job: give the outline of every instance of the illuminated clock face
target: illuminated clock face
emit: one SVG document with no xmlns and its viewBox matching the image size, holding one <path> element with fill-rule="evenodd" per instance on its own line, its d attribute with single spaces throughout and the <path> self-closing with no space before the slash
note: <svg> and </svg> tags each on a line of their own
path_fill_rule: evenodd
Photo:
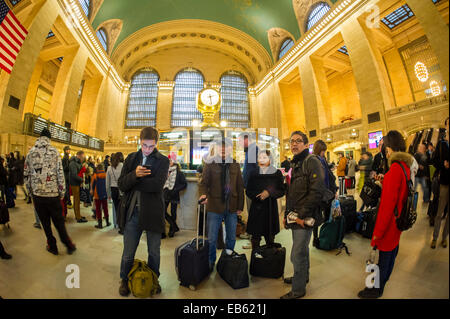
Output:
<svg viewBox="0 0 450 319">
<path fill-rule="evenodd" d="M 218 104 L 220 99 L 219 93 L 215 90 L 211 89 L 207 89 L 202 92 L 200 97 L 203 104 L 207 106 L 213 106 Z"/>
</svg>

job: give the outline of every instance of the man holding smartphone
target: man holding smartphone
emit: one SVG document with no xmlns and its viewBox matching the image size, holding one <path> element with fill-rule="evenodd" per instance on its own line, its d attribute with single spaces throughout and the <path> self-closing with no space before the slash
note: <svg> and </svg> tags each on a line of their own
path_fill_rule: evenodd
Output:
<svg viewBox="0 0 450 319">
<path fill-rule="evenodd" d="M 160 153 L 156 147 L 160 135 L 154 127 L 146 127 L 141 130 L 140 137 L 141 149 L 137 152 L 130 154 L 126 159 L 118 183 L 119 188 L 124 194 L 124 199 L 128 203 L 125 217 L 120 228 L 124 230 L 124 247 L 120 270 L 121 284 L 119 290 L 120 296 L 128 296 L 130 292 L 128 285 L 128 275 L 133 265 L 136 251 L 143 231 L 146 231 L 148 251 L 148 265 L 159 278 L 161 234 L 165 229 L 165 205 L 163 197 L 163 188 L 168 175 L 169 159 Z M 157 294 L 162 291 L 159 285 Z"/>
<path fill-rule="evenodd" d="M 291 291 L 280 298 L 282 299 L 295 299 L 302 298 L 306 293 L 306 285 L 309 281 L 309 270 L 310 266 L 309 257 L 309 245 L 314 225 L 320 222 L 321 209 L 322 193 L 326 187 L 324 181 L 324 172 L 320 160 L 314 155 L 309 154 L 308 140 L 307 135 L 300 131 L 296 131 L 291 134 L 290 143 L 291 152 L 294 156 L 291 162 L 292 174 L 286 197 L 286 215 L 284 221 L 285 227 L 292 229 L 293 245 L 292 247 L 291 258 L 294 268 L 294 273 L 293 277 L 285 278 L 284 282 L 292 285 Z"/>
</svg>

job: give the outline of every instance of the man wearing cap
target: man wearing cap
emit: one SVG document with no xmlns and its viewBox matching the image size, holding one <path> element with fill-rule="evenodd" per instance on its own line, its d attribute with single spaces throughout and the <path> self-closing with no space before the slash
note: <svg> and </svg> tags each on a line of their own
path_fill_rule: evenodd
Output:
<svg viewBox="0 0 450 319">
<path fill-rule="evenodd" d="M 223 220 L 225 221 L 226 231 L 226 249 L 230 250 L 234 250 L 236 240 L 237 215 L 241 215 L 244 204 L 244 183 L 239 164 L 232 157 L 232 141 L 229 139 L 224 139 L 218 149 L 218 155 L 211 162 L 205 165 L 199 187 L 200 200 L 206 204 L 208 234 L 209 246 L 209 258 L 210 268 L 212 272 L 216 259 L 216 244 L 220 228 Z"/>
<path fill-rule="evenodd" d="M 47 238 L 47 250 L 54 255 L 58 255 L 58 250 L 56 240 L 52 233 L 51 220 L 58 232 L 61 241 L 67 248 L 67 253 L 72 254 L 76 249 L 67 233 L 62 212 L 61 200 L 64 198 L 66 185 L 64 175 L 61 159 L 57 149 L 50 145 L 51 134 L 48 129 L 44 128 L 41 133 L 34 146 L 29 152 L 25 161 L 24 172 L 24 176 L 27 188 L 33 198 L 33 202 Z"/>
</svg>

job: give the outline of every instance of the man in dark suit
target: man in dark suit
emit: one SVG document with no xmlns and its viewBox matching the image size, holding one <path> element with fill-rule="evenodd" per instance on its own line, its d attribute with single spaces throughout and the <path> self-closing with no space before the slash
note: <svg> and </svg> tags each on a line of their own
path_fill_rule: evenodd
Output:
<svg viewBox="0 0 450 319">
<path fill-rule="evenodd" d="M 124 247 L 120 269 L 121 284 L 119 290 L 120 295 L 128 296 L 130 292 L 128 285 L 128 275 L 133 265 L 136 251 L 143 231 L 146 231 L 148 251 L 148 265 L 159 278 L 161 235 L 165 230 L 165 205 L 163 197 L 163 188 L 168 175 L 169 159 L 160 153 L 156 147 L 159 136 L 158 131 L 150 126 L 141 130 L 140 137 L 141 149 L 137 152 L 130 154 L 126 159 L 118 182 L 119 188 L 124 194 L 124 198 L 128 204 L 125 214 L 119 221 L 119 227 L 124 230 Z M 157 293 L 162 292 L 159 284 Z"/>
</svg>

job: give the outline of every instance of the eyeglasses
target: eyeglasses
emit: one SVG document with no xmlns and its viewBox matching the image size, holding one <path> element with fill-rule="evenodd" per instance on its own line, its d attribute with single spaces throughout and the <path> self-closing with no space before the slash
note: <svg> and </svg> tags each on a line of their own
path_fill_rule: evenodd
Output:
<svg viewBox="0 0 450 319">
<path fill-rule="evenodd" d="M 297 144 L 304 143 L 302 139 L 291 139 L 290 142 L 290 144 L 295 144 L 293 143 Z"/>
</svg>

